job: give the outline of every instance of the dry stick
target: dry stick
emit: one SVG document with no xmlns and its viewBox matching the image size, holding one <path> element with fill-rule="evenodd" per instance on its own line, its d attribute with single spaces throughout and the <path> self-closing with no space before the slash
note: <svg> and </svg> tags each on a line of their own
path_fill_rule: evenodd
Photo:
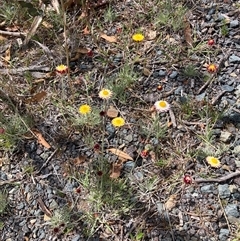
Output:
<svg viewBox="0 0 240 241">
<path fill-rule="evenodd" d="M 225 90 L 221 92 L 212 100 L 212 105 L 216 105 L 219 99 L 226 93 L 228 92 Z"/>
<path fill-rule="evenodd" d="M 222 182 L 227 181 L 227 180 L 237 176 L 240 175 L 240 171 L 236 171 L 236 172 L 231 173 L 225 176 L 223 176 L 219 178 L 206 179 L 200 178 L 194 180 L 195 183 L 202 183 L 211 182 L 215 182 L 219 183 Z"/>
<path fill-rule="evenodd" d="M 222 210 L 228 226 L 228 228 L 230 231 L 231 233 L 231 227 L 226 214 L 225 210 L 223 206 L 220 198 L 219 193 L 218 194 L 218 199 Z"/>
<path fill-rule="evenodd" d="M 24 72 L 28 71 L 32 72 L 37 71 L 41 71 L 46 72 L 50 71 L 50 68 L 47 66 L 39 66 L 35 65 L 33 66 L 26 67 L 22 67 L 15 69 L 0 69 L 0 73 L 7 74 L 11 74 L 15 75 L 18 74 L 22 74 Z"/>
<path fill-rule="evenodd" d="M 198 95 L 202 93 L 208 86 L 211 82 L 215 76 L 214 74 L 203 86 L 199 89 L 197 93 Z"/>
<path fill-rule="evenodd" d="M 15 32 L 5 31 L 0 30 L 0 34 L 3 35 L 7 35 L 17 37 L 22 37 L 26 36 L 26 33 Z"/>
<path fill-rule="evenodd" d="M 58 148 L 54 150 L 54 151 L 50 156 L 45 162 L 40 169 L 41 170 L 38 170 L 36 174 L 40 173 L 42 169 L 46 167 L 47 166 L 49 162 L 58 150 Z"/>
<path fill-rule="evenodd" d="M 71 92 L 71 97 L 74 103 L 74 94 L 73 94 L 74 92 L 70 76 L 70 59 L 69 55 L 70 57 L 68 46 L 67 35 L 68 37 L 67 28 L 66 11 L 65 9 L 63 0 L 61 0 L 62 15 L 63 19 L 64 34 L 65 50 L 66 58 L 66 62 L 68 69 L 67 75 L 68 79 L 68 80 L 70 87 L 72 94 Z"/>
</svg>

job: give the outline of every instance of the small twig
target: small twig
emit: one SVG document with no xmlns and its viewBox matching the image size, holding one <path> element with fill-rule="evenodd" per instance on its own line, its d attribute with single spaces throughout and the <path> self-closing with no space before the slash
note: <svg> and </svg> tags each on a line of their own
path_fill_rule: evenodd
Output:
<svg viewBox="0 0 240 241">
<path fill-rule="evenodd" d="M 34 65 L 34 66 L 25 67 L 21 67 L 16 69 L 0 69 L 0 73 L 5 74 L 11 74 L 15 75 L 22 74 L 27 71 L 33 72 L 35 71 L 39 71 L 46 72 L 50 71 L 50 68 L 47 66 L 38 66 Z"/>
<path fill-rule="evenodd" d="M 215 75 L 213 75 L 202 87 L 198 90 L 197 94 L 199 95 L 200 94 L 206 89 L 213 79 Z"/>
<path fill-rule="evenodd" d="M 20 179 L 9 179 L 11 180 L 0 181 L 0 186 L 8 184 L 17 185 L 21 184 L 20 180 L 19 182 Z"/>
<path fill-rule="evenodd" d="M 240 110 L 236 109 L 237 108 L 233 108 L 231 109 L 240 114 Z"/>
<path fill-rule="evenodd" d="M 56 153 L 58 150 L 59 149 L 55 149 L 54 151 L 45 162 L 40 169 L 41 170 L 38 170 L 36 174 L 40 173 L 42 169 L 46 167 L 47 166 L 49 162 Z"/>
<path fill-rule="evenodd" d="M 221 97 L 228 91 L 225 90 L 221 92 L 212 100 L 212 105 L 216 105 L 216 104 Z"/>
<path fill-rule="evenodd" d="M 194 180 L 195 183 L 199 183 L 214 182 L 218 183 L 222 182 L 227 181 L 227 180 L 237 176 L 240 175 L 240 171 L 236 171 L 236 172 L 231 173 L 225 176 L 218 178 L 207 179 L 199 178 Z"/>
<path fill-rule="evenodd" d="M 40 197 L 37 199 L 39 205 L 41 209 L 47 216 L 52 217 L 52 213 L 46 206 Z"/>
<path fill-rule="evenodd" d="M 228 228 L 230 231 L 231 233 L 231 227 L 226 214 L 225 210 L 223 206 L 220 198 L 219 193 L 218 194 L 218 199 L 222 210 L 228 226 Z"/>
<path fill-rule="evenodd" d="M 15 32 L 5 31 L 0 30 L 0 34 L 3 35 L 7 35 L 17 37 L 22 37 L 26 36 L 26 33 Z"/>
<path fill-rule="evenodd" d="M 173 127 L 177 127 L 176 120 L 175 116 L 172 110 L 170 108 L 169 112 L 171 120 Z"/>
</svg>

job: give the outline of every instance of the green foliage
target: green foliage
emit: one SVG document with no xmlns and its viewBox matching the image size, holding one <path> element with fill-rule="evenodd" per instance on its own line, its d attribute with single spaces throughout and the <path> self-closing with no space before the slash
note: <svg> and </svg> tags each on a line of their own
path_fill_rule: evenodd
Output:
<svg viewBox="0 0 240 241">
<path fill-rule="evenodd" d="M 7 117 L 5 117 L 1 112 L 0 114 L 0 122 L 1 128 L 5 129 L 4 130 L 4 134 L 0 134 L 0 149 L 9 150 L 13 149 L 14 147 L 21 138 L 23 134 L 25 134 L 32 125 L 32 121 L 31 117 L 26 115 L 27 116 L 20 117 L 19 114 L 15 114 L 11 116 Z"/>
<path fill-rule="evenodd" d="M 183 75 L 187 77 L 197 77 L 199 74 L 199 72 L 194 65 L 189 64 L 189 65 L 186 66 L 183 71 Z"/>
<path fill-rule="evenodd" d="M 1 191 L 0 192 L 0 215 L 3 214 L 6 209 L 8 204 L 7 195 L 5 192 Z"/>
<path fill-rule="evenodd" d="M 114 94 L 114 97 L 118 100 L 125 102 L 127 97 L 127 89 L 134 85 L 138 78 L 138 74 L 136 73 L 131 65 L 127 64 L 120 69 L 120 70 L 116 77 L 108 82 L 108 84 L 112 90 Z"/>
<path fill-rule="evenodd" d="M 176 4 L 169 0 L 162 2 L 162 10 L 157 13 L 156 16 L 154 20 L 156 26 L 163 26 L 171 29 L 174 31 L 178 31 L 183 28 L 184 24 L 183 26 L 184 17 L 187 11 L 187 9 L 180 3 Z"/>
</svg>

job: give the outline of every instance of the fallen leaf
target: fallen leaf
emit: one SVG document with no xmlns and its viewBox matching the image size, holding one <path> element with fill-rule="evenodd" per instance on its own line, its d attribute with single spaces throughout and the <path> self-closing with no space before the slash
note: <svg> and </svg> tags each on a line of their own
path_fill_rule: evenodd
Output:
<svg viewBox="0 0 240 241">
<path fill-rule="evenodd" d="M 11 45 L 10 45 L 7 50 L 6 50 L 4 59 L 7 64 L 11 59 Z"/>
<path fill-rule="evenodd" d="M 35 102 L 39 102 L 48 94 L 44 91 L 42 91 L 36 94 L 30 98 L 26 100 L 26 103 L 29 103 L 27 104 Z"/>
<path fill-rule="evenodd" d="M 184 37 L 187 44 L 187 45 L 191 47 L 193 43 L 192 37 L 191 34 L 192 33 L 191 26 L 188 20 L 185 18 L 184 23 L 184 30 L 183 28 L 184 33 Z"/>
<path fill-rule="evenodd" d="M 119 156 L 120 157 L 128 160 L 132 160 L 133 162 L 133 158 L 126 153 L 118 149 L 114 148 L 109 148 L 111 149 L 106 149 L 115 155 Z"/>
<path fill-rule="evenodd" d="M 99 35 L 101 36 L 100 37 L 106 40 L 107 41 L 112 43 L 117 42 L 117 40 L 116 36 L 109 36 L 103 33 Z"/>
<path fill-rule="evenodd" d="M 51 219 L 51 217 L 47 216 L 49 215 L 44 214 L 44 221 L 50 221 Z"/>
<path fill-rule="evenodd" d="M 78 21 L 79 21 L 86 17 L 87 15 L 85 11 L 82 11 L 81 15 L 78 17 Z"/>
<path fill-rule="evenodd" d="M 148 69 L 144 67 L 143 70 L 143 74 L 146 76 L 150 76 L 151 75 L 151 71 Z"/>
<path fill-rule="evenodd" d="M 110 177 L 111 178 L 115 179 L 119 177 L 121 173 L 122 167 L 123 166 L 121 162 L 120 164 L 118 163 L 113 163 L 112 166 Z"/>
<path fill-rule="evenodd" d="M 79 48 L 75 51 L 82 54 L 86 54 L 89 53 L 90 49 L 88 48 L 80 47 L 82 48 Z"/>
<path fill-rule="evenodd" d="M 86 35 L 90 34 L 90 32 L 88 28 L 88 26 L 86 26 L 82 31 L 84 35 Z"/>
<path fill-rule="evenodd" d="M 53 25 L 50 23 L 46 21 L 43 21 L 42 24 L 45 28 L 49 29 L 53 28 Z"/>
<path fill-rule="evenodd" d="M 172 195 L 171 195 L 165 204 L 165 206 L 166 210 L 170 211 L 171 210 L 176 206 L 178 198 L 178 195 L 174 194 Z"/>
<path fill-rule="evenodd" d="M 107 111 L 107 113 L 106 113 L 108 117 L 113 118 L 117 117 L 118 115 L 118 110 L 116 109 L 112 106 L 110 106 L 110 107 Z"/>
<path fill-rule="evenodd" d="M 156 38 L 157 35 L 157 31 L 149 30 L 147 33 L 146 37 L 148 40 L 152 40 Z"/>
<path fill-rule="evenodd" d="M 0 42 L 4 42 L 4 41 L 8 39 L 4 37 L 5 36 L 0 35 Z"/>
<path fill-rule="evenodd" d="M 85 162 L 86 161 L 86 157 L 84 156 L 79 155 L 79 156 L 74 159 L 73 158 L 73 162 L 72 160 L 73 164 L 77 166 Z"/>
<path fill-rule="evenodd" d="M 51 147 L 48 143 L 44 138 L 41 133 L 37 130 L 34 130 L 33 132 L 36 136 L 38 140 L 38 143 L 42 145 L 48 149 Z"/>
<path fill-rule="evenodd" d="M 58 1 L 59 0 L 51 0 L 51 4 L 52 4 L 54 10 L 59 14 L 60 14 L 60 5 Z"/>
<path fill-rule="evenodd" d="M 50 217 L 52 217 L 52 213 L 46 206 L 41 198 L 39 197 L 37 200 L 38 203 L 41 209 L 44 213 L 46 215 Z"/>
</svg>

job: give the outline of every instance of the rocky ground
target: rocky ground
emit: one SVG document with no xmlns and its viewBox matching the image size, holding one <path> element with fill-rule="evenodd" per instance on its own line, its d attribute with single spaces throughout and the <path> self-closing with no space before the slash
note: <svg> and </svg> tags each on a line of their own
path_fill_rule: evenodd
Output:
<svg viewBox="0 0 240 241">
<path fill-rule="evenodd" d="M 18 137 L 13 149 L 6 151 L 6 143 L 1 145 L 0 160 L 0 240 L 7 241 L 26 240 L 69 240 L 73 241 L 96 240 L 138 240 L 213 241 L 240 240 L 240 131 L 240 35 L 239 31 L 240 1 L 189 1 L 171 5 L 167 12 L 162 10 L 168 7 L 167 2 L 157 1 L 127 1 L 100 2 L 92 6 L 87 16 L 81 18 L 82 8 L 74 5 L 67 13 L 67 22 L 70 65 L 69 75 L 60 76 L 55 74 L 55 67 L 61 63 L 66 64 L 64 34 L 64 28 L 54 22 L 58 15 L 50 3 L 46 5 L 54 15 L 46 16 L 45 23 L 55 23 L 52 27 L 39 27 L 34 38 L 22 50 L 18 45 L 19 41 L 26 39 L 25 35 L 6 34 L 6 32 L 20 33 L 16 25 L 4 22 L 1 26 L 2 34 L 0 80 L 1 135 L 16 135 L 8 129 L 18 128 Z M 125 126 L 115 129 L 111 124 L 111 118 L 104 116 L 103 125 L 93 125 L 95 119 L 85 122 L 79 117 L 78 108 L 82 103 L 90 103 L 99 112 L 106 109 L 97 95 L 104 86 L 113 90 L 113 98 L 108 102 L 126 122 Z M 109 148 L 117 148 L 132 157 L 122 162 L 120 176 L 112 181 L 109 177 L 113 163 L 118 163 L 118 156 L 110 152 Z M 152 108 L 155 102 L 162 99 L 171 105 L 170 111 L 156 114 Z M 222 164 L 217 168 L 211 167 L 206 161 L 206 156 L 216 156 Z M 137 43 L 132 40 L 132 34 L 140 30 L 146 36 L 142 42 Z M 35 138 L 36 130 L 43 135 L 50 148 Z M 218 68 L 212 73 L 207 72 L 207 67 L 211 62 Z M 116 37 L 117 41 L 100 37 L 100 32 Z M 27 33 L 30 27 L 23 24 L 18 26 L 22 32 Z M 37 98 L 35 93 L 44 93 L 44 98 Z M 188 10 L 181 14 L 182 5 Z M 156 115 L 160 118 L 154 123 Z M 210 39 L 215 40 L 209 45 Z"/>
</svg>

